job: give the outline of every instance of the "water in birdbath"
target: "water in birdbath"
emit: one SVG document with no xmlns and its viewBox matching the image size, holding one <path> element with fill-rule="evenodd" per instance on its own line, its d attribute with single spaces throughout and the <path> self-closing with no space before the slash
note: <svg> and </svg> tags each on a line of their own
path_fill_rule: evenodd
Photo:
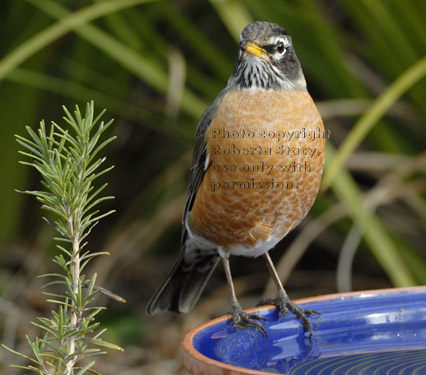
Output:
<svg viewBox="0 0 426 375">
<path fill-rule="evenodd" d="M 320 316 L 311 318 L 314 330 L 312 339 L 305 335 L 300 321 L 290 313 L 283 317 L 273 307 L 259 311 L 267 320 L 264 326 L 269 338 L 254 329 L 239 329 L 231 325 L 229 320 L 208 326 L 194 336 L 193 345 L 201 354 L 217 361 L 242 368 L 267 372 L 294 375 L 353 375 L 358 374 L 373 375 L 426 375 L 426 289 L 415 289 L 391 293 L 370 292 L 360 293 L 353 296 L 340 296 L 302 303 L 303 308 L 320 311 Z"/>
</svg>

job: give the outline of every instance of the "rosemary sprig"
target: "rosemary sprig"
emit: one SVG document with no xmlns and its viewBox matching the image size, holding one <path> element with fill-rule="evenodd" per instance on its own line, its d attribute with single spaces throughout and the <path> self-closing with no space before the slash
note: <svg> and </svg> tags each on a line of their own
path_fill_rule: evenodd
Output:
<svg viewBox="0 0 426 375">
<path fill-rule="evenodd" d="M 99 155 L 103 148 L 116 138 L 110 137 L 102 141 L 103 134 L 111 125 L 113 120 L 106 123 L 100 120 L 104 110 L 95 118 L 93 102 L 87 104 L 84 118 L 77 105 L 73 116 L 64 106 L 66 128 L 52 122 L 48 130 L 43 120 L 37 131 L 33 131 L 30 127 L 26 127 L 29 137 L 16 136 L 16 140 L 25 149 L 19 152 L 30 160 L 20 162 L 38 170 L 44 190 L 28 191 L 21 191 L 34 196 L 42 203 L 42 208 L 53 213 L 54 220 L 44 218 L 60 235 L 57 240 L 68 245 L 57 245 L 59 252 L 52 261 L 62 269 L 62 273 L 42 275 L 54 279 L 45 286 L 56 284 L 64 287 L 61 293 L 44 292 L 48 297 L 48 301 L 57 305 L 57 310 L 51 312 L 51 318 L 40 317 L 33 324 L 43 332 L 43 337 L 32 340 L 27 336 L 27 342 L 32 354 L 28 356 L 6 348 L 28 360 L 25 366 L 13 366 L 42 375 L 60 374 L 71 375 L 81 375 L 87 372 L 98 373 L 92 368 L 96 361 L 88 361 L 86 358 L 104 354 L 104 348 L 122 350 L 118 345 L 103 341 L 101 337 L 104 331 L 95 320 L 96 315 L 105 308 L 92 306 L 97 294 L 102 293 L 121 302 L 125 301 L 115 294 L 96 285 L 96 273 L 87 279 L 81 272 L 93 257 L 107 253 L 83 251 L 86 239 L 97 222 L 115 211 L 100 212 L 97 206 L 102 202 L 114 198 L 101 194 L 106 187 L 106 183 L 96 188 L 94 184 L 96 179 L 114 167 L 103 167 L 106 158 Z"/>
</svg>

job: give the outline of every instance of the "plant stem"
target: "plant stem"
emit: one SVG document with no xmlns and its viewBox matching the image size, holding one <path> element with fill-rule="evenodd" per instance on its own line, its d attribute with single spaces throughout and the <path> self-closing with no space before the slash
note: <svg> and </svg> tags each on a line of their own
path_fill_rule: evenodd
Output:
<svg viewBox="0 0 426 375">
<path fill-rule="evenodd" d="M 75 232 L 80 233 L 74 230 L 73 220 L 70 220 L 70 232 L 72 235 L 73 250 L 72 269 L 72 277 L 73 293 L 71 315 L 71 320 L 70 325 L 71 329 L 78 329 L 79 307 L 76 303 L 77 297 L 79 293 L 80 267 L 80 241 L 78 237 Z M 76 339 L 74 335 L 72 335 L 69 340 L 68 350 L 67 357 L 68 355 L 68 360 L 66 364 L 65 375 L 71 375 L 74 366 L 78 358 L 78 357 L 74 355 L 76 351 Z"/>
</svg>

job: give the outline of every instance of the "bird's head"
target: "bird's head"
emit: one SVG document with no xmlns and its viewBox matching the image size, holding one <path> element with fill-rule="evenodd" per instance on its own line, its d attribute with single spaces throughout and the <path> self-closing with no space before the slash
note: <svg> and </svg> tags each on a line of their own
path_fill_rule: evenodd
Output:
<svg viewBox="0 0 426 375">
<path fill-rule="evenodd" d="M 253 88 L 282 90 L 301 89 L 306 89 L 306 84 L 300 63 L 297 57 L 293 47 L 291 38 L 283 28 L 278 25 L 273 23 L 257 21 L 246 26 L 240 35 L 239 52 L 233 73 L 227 85 L 232 86 L 242 89 L 249 89 Z"/>
</svg>

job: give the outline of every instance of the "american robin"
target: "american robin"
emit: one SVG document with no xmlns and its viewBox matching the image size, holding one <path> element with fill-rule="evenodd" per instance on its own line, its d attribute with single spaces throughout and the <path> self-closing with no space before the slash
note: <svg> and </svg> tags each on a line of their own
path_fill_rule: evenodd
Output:
<svg viewBox="0 0 426 375">
<path fill-rule="evenodd" d="M 306 82 L 290 36 L 283 28 L 276 24 L 258 21 L 248 25 L 241 33 L 238 56 L 234 70 L 225 88 L 203 114 L 197 125 L 189 188 L 184 212 L 180 254 L 175 265 L 147 306 L 147 313 L 151 315 L 168 310 L 180 313 L 188 313 L 197 302 L 208 280 L 221 258 L 223 263 L 231 295 L 231 311 L 234 324 L 241 327 L 254 327 L 266 334 L 262 326 L 260 316 L 246 313 L 238 302 L 233 285 L 229 261 L 231 255 L 254 257 L 263 255 L 278 290 L 278 298 L 269 301 L 278 307 L 282 313 L 292 312 L 301 320 L 307 333 L 312 336 L 312 326 L 307 316 L 312 315 L 314 311 L 304 310 L 292 302 L 285 291 L 268 253 L 280 240 L 296 227 L 309 211 L 318 193 L 324 162 L 325 134 L 322 119 L 306 88 Z"/>
</svg>

